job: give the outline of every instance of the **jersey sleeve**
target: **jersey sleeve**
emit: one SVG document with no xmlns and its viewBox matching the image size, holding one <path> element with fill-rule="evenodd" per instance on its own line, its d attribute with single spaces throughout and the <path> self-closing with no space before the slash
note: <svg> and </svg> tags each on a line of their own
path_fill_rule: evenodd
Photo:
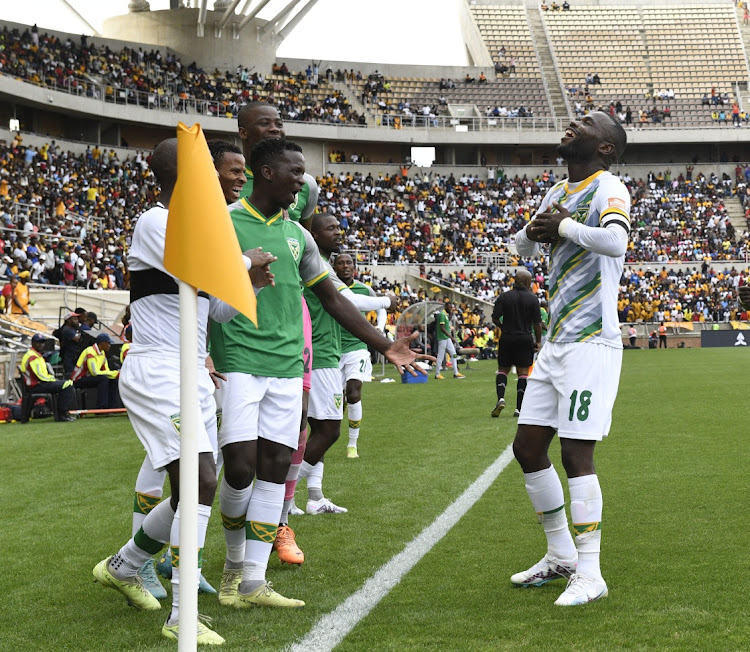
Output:
<svg viewBox="0 0 750 652">
<path fill-rule="evenodd" d="M 132 243 L 128 259 L 128 268 L 134 271 L 141 271 L 152 268 L 168 274 L 164 266 L 164 254 L 168 211 L 152 209 L 141 215 L 134 230 Z"/>
<path fill-rule="evenodd" d="M 630 229 L 630 196 L 626 186 L 615 177 L 603 180 L 592 202 L 592 208 L 599 211 L 600 226 L 605 227 L 611 224 L 619 224 L 629 235 Z"/>
<path fill-rule="evenodd" d="M 309 174 L 305 173 L 304 178 L 308 188 L 308 195 L 306 204 L 300 215 L 300 221 L 307 221 L 314 213 L 317 205 L 319 194 L 319 189 L 316 180 Z"/>
</svg>

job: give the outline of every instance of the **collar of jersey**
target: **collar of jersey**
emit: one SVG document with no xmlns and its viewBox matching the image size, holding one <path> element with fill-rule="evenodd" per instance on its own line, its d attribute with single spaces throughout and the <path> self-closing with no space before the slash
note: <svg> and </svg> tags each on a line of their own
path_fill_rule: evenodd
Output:
<svg viewBox="0 0 750 652">
<path fill-rule="evenodd" d="M 253 172 L 252 172 L 250 168 L 246 166 L 245 169 L 245 174 L 247 178 L 254 178 Z"/>
<path fill-rule="evenodd" d="M 240 202 L 251 216 L 269 225 L 283 217 L 283 211 L 280 210 L 272 216 L 267 218 L 245 198 L 241 198 Z"/>
<path fill-rule="evenodd" d="M 600 175 L 606 171 L 604 170 L 599 170 L 582 181 L 578 182 L 577 187 L 572 191 L 569 190 L 568 181 L 565 182 L 564 187 L 564 191 L 565 195 L 578 193 L 586 187 L 595 179 Z"/>
</svg>

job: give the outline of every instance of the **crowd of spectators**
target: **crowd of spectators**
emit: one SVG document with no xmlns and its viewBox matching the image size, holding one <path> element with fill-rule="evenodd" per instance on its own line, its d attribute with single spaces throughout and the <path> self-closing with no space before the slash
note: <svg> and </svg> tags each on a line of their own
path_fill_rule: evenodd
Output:
<svg viewBox="0 0 750 652">
<path fill-rule="evenodd" d="M 157 200 L 156 187 L 148 168 L 148 156 L 137 152 L 123 161 L 113 151 L 94 146 L 79 155 L 63 150 L 53 141 L 38 148 L 26 147 L 19 135 L 11 143 L 0 146 L 0 274 L 9 275 L 28 270 L 33 281 L 108 289 L 129 287 L 125 253 L 136 216 Z M 539 175 L 510 176 L 495 169 L 487 180 L 467 173 L 443 175 L 406 166 L 394 174 L 359 172 L 330 174 L 320 178 L 319 208 L 338 216 L 344 231 L 346 249 L 365 252 L 372 263 L 469 265 L 480 253 L 512 265 L 518 262 L 512 246 L 515 235 L 535 213 L 546 191 L 558 180 L 552 169 Z M 750 168 L 738 166 L 735 177 L 695 174 L 692 166 L 674 176 L 670 169 L 649 173 L 645 180 L 622 177 L 632 195 L 632 236 L 627 254 L 627 262 L 662 263 L 669 261 L 702 261 L 743 260 L 747 254 L 748 233 L 736 233 L 726 212 L 726 202 L 742 201 L 750 215 Z M 489 278 L 470 278 L 474 294 L 486 299 L 494 291 Z"/>
<path fill-rule="evenodd" d="M 206 71 L 194 62 L 186 65 L 173 53 L 125 47 L 116 52 L 107 45 L 97 45 L 81 35 L 80 43 L 70 38 L 63 39 L 34 29 L 19 30 L 5 25 L 0 32 L 0 71 L 40 85 L 66 89 L 73 93 L 98 99 L 104 94 L 107 101 L 141 105 L 145 108 L 172 107 L 178 111 L 187 111 L 192 104 L 207 114 L 231 117 L 236 115 L 240 107 L 250 101 L 264 100 L 276 106 L 284 119 L 289 120 L 343 124 L 364 124 L 365 120 L 338 91 L 328 87 L 321 93 L 319 75 L 310 67 L 304 72 L 290 72 L 285 64 L 274 66 L 273 74 L 268 76 L 240 65 L 233 71 Z"/>
</svg>

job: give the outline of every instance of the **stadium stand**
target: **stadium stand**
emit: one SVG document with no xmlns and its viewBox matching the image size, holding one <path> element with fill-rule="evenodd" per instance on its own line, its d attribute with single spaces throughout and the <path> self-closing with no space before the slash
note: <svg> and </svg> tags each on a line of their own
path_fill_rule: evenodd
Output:
<svg viewBox="0 0 750 652">
<path fill-rule="evenodd" d="M 624 123 L 626 110 L 630 107 L 632 124 L 640 127 L 668 125 L 672 127 L 704 126 L 713 123 L 726 124 L 731 122 L 730 107 L 736 99 L 736 84 L 748 82 L 748 70 L 735 11 L 731 3 L 706 5 L 652 6 L 575 5 L 565 12 L 542 11 L 543 19 L 563 84 L 567 88 L 574 113 L 578 101 L 583 111 L 621 104 L 621 118 Z M 704 102 L 704 96 L 725 98 L 724 119 L 720 121 L 716 103 Z M 587 83 L 586 78 L 597 74 L 599 83 Z"/>
</svg>

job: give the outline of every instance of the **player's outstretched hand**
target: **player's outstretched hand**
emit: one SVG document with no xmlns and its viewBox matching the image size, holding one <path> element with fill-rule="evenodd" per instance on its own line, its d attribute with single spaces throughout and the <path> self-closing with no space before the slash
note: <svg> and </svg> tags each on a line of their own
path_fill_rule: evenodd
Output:
<svg viewBox="0 0 750 652">
<path fill-rule="evenodd" d="M 413 366 L 413 363 L 418 359 L 424 359 L 432 361 L 436 360 L 434 356 L 418 354 L 410 349 L 411 343 L 420 335 L 416 331 L 408 337 L 399 339 L 393 342 L 386 351 L 384 355 L 397 369 L 402 376 L 405 370 L 415 377 L 418 373 L 425 374 L 423 370 Z"/>
<path fill-rule="evenodd" d="M 264 266 L 269 265 L 277 260 L 277 257 L 269 252 L 263 252 L 261 247 L 260 247 L 243 252 L 243 255 L 250 259 L 252 263 L 251 269 L 260 268 Z"/>
<path fill-rule="evenodd" d="M 555 210 L 537 214 L 535 218 L 527 225 L 526 230 L 527 237 L 531 240 L 542 243 L 550 243 L 559 240 L 559 224 L 566 218 L 571 216 L 570 212 L 560 203 L 556 202 L 552 204 Z"/>
<path fill-rule="evenodd" d="M 746 285 L 739 288 L 739 295 L 740 301 L 745 308 L 750 309 L 750 285 Z"/>
</svg>

